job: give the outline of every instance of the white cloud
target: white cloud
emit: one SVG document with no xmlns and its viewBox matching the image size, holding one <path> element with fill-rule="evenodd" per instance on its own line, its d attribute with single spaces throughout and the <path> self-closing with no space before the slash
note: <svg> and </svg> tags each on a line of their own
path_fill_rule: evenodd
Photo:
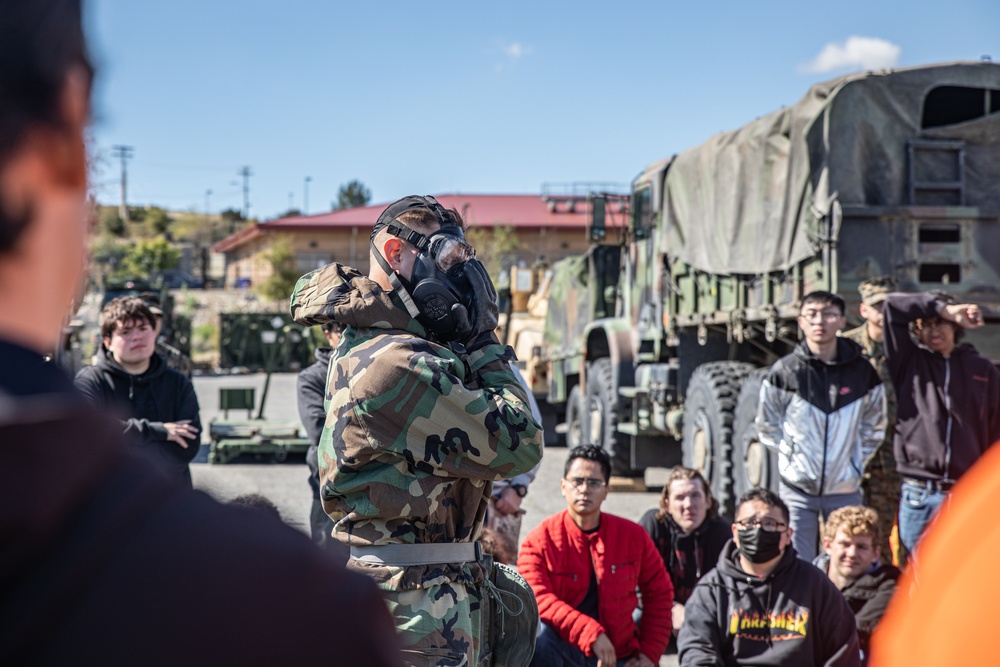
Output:
<svg viewBox="0 0 1000 667">
<path fill-rule="evenodd" d="M 802 67 L 804 72 L 825 73 L 840 70 L 862 70 L 894 67 L 898 62 L 901 51 L 899 46 L 883 39 L 870 37 L 852 36 L 841 43 L 828 43 L 814 59 Z"/>
<path fill-rule="evenodd" d="M 514 42 L 503 46 L 503 51 L 510 60 L 517 60 L 531 53 L 530 47 L 528 47 L 518 42 Z"/>
</svg>

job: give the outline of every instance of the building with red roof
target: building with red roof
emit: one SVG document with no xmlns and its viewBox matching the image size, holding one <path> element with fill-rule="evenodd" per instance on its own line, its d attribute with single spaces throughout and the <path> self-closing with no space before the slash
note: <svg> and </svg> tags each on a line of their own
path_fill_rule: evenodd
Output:
<svg viewBox="0 0 1000 667">
<path fill-rule="evenodd" d="M 446 209 L 454 208 L 462 214 L 471 240 L 478 245 L 477 252 L 488 266 L 530 265 L 540 258 L 552 262 L 567 256 L 584 252 L 587 246 L 586 236 L 587 202 L 585 195 L 470 195 L 446 194 L 434 196 Z M 297 269 L 304 273 L 334 261 L 354 267 L 366 274 L 368 270 L 369 238 L 373 225 L 388 203 L 341 210 L 315 215 L 282 218 L 253 224 L 215 244 L 211 250 L 225 255 L 225 286 L 230 287 L 240 284 L 258 285 L 272 274 L 272 267 L 267 257 L 276 240 L 283 237 L 288 238 L 294 250 Z M 497 227 L 511 230 L 516 249 L 503 252 L 500 258 L 492 257 L 491 240 Z"/>
</svg>

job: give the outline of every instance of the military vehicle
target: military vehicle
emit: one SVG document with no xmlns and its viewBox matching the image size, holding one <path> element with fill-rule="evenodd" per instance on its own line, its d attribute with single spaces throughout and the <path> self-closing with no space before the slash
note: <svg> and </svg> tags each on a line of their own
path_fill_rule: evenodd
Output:
<svg viewBox="0 0 1000 667">
<path fill-rule="evenodd" d="M 220 314 L 221 367 L 248 370 L 263 370 L 266 374 L 260 401 L 256 402 L 255 387 L 220 387 L 219 404 L 224 416 L 209 423 L 209 463 L 226 463 L 242 455 L 271 458 L 280 463 L 288 459 L 290 455 L 304 456 L 310 444 L 300 420 L 288 421 L 267 420 L 265 410 L 272 372 L 297 371 L 313 357 L 305 329 L 293 323 L 287 313 L 240 312 Z M 246 419 L 229 419 L 229 410 L 247 410 Z"/>
<path fill-rule="evenodd" d="M 800 101 L 647 168 L 633 182 L 628 226 L 616 227 L 607 215 L 617 202 L 600 194 L 591 198 L 591 253 L 577 260 L 572 292 L 590 295 L 584 306 L 567 298 L 556 267 L 543 355 L 548 367 L 549 402 L 564 404 L 568 423 L 577 413 L 579 433 L 611 451 L 618 473 L 639 474 L 646 466 L 682 463 L 702 471 L 724 510 L 732 511 L 733 497 L 750 488 L 776 485 L 775 459 L 757 440 L 753 423 L 763 371 L 798 342 L 797 316 L 802 296 L 818 288 L 839 293 L 856 313 L 859 281 L 891 273 L 906 291 L 941 289 L 983 308 L 987 326 L 967 336 L 984 355 L 1000 362 L 1000 186 L 1000 64 L 954 63 L 852 74 L 813 86 Z M 610 308 L 607 290 L 614 291 L 613 311 L 599 319 L 597 311 Z"/>
</svg>

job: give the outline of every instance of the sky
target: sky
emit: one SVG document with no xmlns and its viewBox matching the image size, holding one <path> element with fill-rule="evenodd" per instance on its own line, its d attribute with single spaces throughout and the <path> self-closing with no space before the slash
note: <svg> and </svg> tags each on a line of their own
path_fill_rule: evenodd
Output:
<svg viewBox="0 0 1000 667">
<path fill-rule="evenodd" d="M 1000 59 L 1000 3 L 995 0 L 876 0 L 815 3 L 796 0 L 521 1 L 503 2 L 332 2 L 328 0 L 84 0 L 88 35 L 98 70 L 91 135 L 92 187 L 99 203 L 119 202 L 121 167 L 113 146 L 132 146 L 127 166 L 129 204 L 213 213 L 243 206 L 243 167 L 249 167 L 250 216 L 265 221 L 293 208 L 314 214 L 330 211 L 340 186 L 357 179 L 371 190 L 373 205 L 411 194 L 529 194 L 606 184 L 601 189 L 624 188 L 644 167 L 800 99 L 811 85 L 849 72 L 959 60 Z"/>
</svg>

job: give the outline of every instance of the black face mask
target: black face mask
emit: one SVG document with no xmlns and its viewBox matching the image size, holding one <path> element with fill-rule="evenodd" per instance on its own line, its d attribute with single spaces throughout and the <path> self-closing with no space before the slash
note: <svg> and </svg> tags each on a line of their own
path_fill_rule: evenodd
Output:
<svg viewBox="0 0 1000 667">
<path fill-rule="evenodd" d="M 781 538 L 783 533 L 765 531 L 760 526 L 750 529 L 742 529 L 738 530 L 739 544 L 739 552 L 752 563 L 765 563 L 781 555 Z"/>
</svg>

